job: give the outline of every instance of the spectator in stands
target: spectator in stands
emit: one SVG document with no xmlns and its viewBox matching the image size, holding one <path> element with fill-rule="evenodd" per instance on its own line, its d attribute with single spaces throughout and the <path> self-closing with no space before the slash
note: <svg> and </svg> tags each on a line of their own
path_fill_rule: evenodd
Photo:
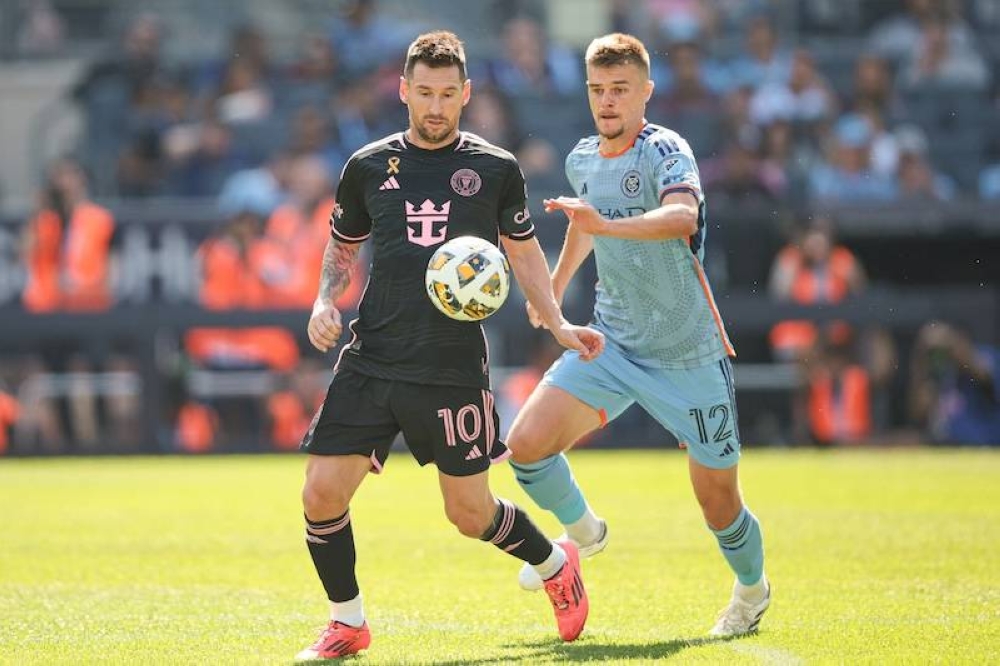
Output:
<svg viewBox="0 0 1000 666">
<path fill-rule="evenodd" d="M 765 14 L 760 14 L 747 21 L 745 51 L 731 62 L 731 69 L 736 85 L 748 86 L 754 89 L 760 86 L 771 84 L 786 85 L 791 75 L 792 65 L 792 55 L 779 45 L 778 35 L 770 18 Z"/>
<path fill-rule="evenodd" d="M 259 122 L 267 119 L 272 113 L 274 106 L 273 94 L 265 72 L 260 65 L 252 60 L 234 56 L 228 63 L 224 71 L 222 80 L 214 96 L 209 102 L 208 113 L 215 116 L 224 123 L 230 124 Z"/>
<path fill-rule="evenodd" d="M 877 55 L 867 53 L 861 55 L 855 63 L 853 89 L 849 98 L 845 100 L 845 107 L 858 112 L 866 108 L 875 108 L 888 123 L 893 123 L 903 115 L 902 101 L 894 84 L 891 71 L 885 59 Z"/>
<path fill-rule="evenodd" d="M 714 202 L 725 201 L 732 205 L 755 201 L 764 203 L 776 201 L 783 193 L 787 185 L 787 179 L 783 170 L 775 164 L 762 161 L 759 157 L 759 132 L 744 131 L 742 136 L 725 147 L 719 157 L 707 160 L 703 169 L 702 180 L 707 192 L 711 193 Z"/>
<path fill-rule="evenodd" d="M 811 199 L 818 202 L 889 202 L 896 198 L 898 189 L 895 180 L 872 171 L 870 163 L 870 154 L 873 130 L 870 122 L 861 114 L 848 114 L 841 117 L 836 124 L 827 146 L 827 158 L 815 166 L 810 175 L 809 190 Z"/>
<path fill-rule="evenodd" d="M 542 25 L 532 18 L 522 15 L 510 19 L 502 28 L 503 53 L 488 63 L 488 80 L 504 93 L 511 96 L 530 95 L 543 97 L 553 95 L 569 95 L 577 93 L 583 82 L 582 61 L 569 50 L 550 42 Z"/>
<path fill-rule="evenodd" d="M 386 61 L 401 59 L 409 41 L 418 30 L 416 26 L 404 21 L 386 16 L 379 11 L 375 0 L 347 0 L 341 4 L 340 14 L 335 18 L 330 31 L 330 42 L 335 50 L 337 59 L 342 65 L 346 79 L 354 79 L 373 70 Z"/>
<path fill-rule="evenodd" d="M 807 384 L 806 408 L 809 434 L 814 442 L 824 445 L 861 444 L 871 435 L 871 408 L 870 385 L 868 372 L 860 362 L 856 348 L 853 328 L 842 322 L 832 322 L 826 325 L 813 351 L 806 362 Z"/>
<path fill-rule="evenodd" d="M 13 16 L 12 24 L 16 26 L 15 45 L 16 53 L 21 56 L 33 57 L 57 55 L 65 45 L 65 27 L 62 19 L 49 0 L 26 0 L 20 3 L 20 16 Z M 19 9 L 16 3 L 13 7 L 15 12 Z"/>
<path fill-rule="evenodd" d="M 339 174 L 346 161 L 343 150 L 338 141 L 329 116 L 319 107 L 312 105 L 305 105 L 298 109 L 292 117 L 288 148 L 293 155 L 304 157 L 313 156 L 322 160 L 329 172 Z"/>
<path fill-rule="evenodd" d="M 243 211 L 247 211 L 265 220 L 284 202 L 288 195 L 288 186 L 293 157 L 288 151 L 279 151 L 273 155 L 261 166 L 238 171 L 225 180 L 216 204 L 220 211 L 226 218 L 230 218 Z"/>
<path fill-rule="evenodd" d="M 832 222 L 827 218 L 818 218 L 799 232 L 794 240 L 779 252 L 771 271 L 769 290 L 772 299 L 804 305 L 816 305 L 840 303 L 850 296 L 865 290 L 867 280 L 863 268 L 849 249 L 835 242 Z M 782 360 L 800 360 L 817 342 L 817 327 L 810 321 L 795 320 L 778 323 L 771 331 L 770 342 L 776 357 Z"/>
<path fill-rule="evenodd" d="M 830 86 L 817 69 L 812 55 L 806 48 L 799 48 L 794 51 L 791 62 L 791 71 L 787 81 L 775 81 L 761 85 L 754 94 L 750 104 L 750 115 L 755 124 L 766 125 L 778 120 L 783 120 L 799 125 L 813 125 L 827 120 L 834 116 L 837 110 L 836 98 Z"/>
<path fill-rule="evenodd" d="M 262 219 L 250 211 L 238 211 L 219 233 L 205 241 L 199 250 L 203 278 L 199 299 L 204 307 L 215 310 L 270 308 L 271 297 L 266 274 L 274 248 L 262 235 Z M 194 366 L 204 370 L 223 372 L 267 370 L 288 373 L 298 365 L 300 354 L 295 337 L 286 329 L 275 326 L 243 327 L 201 327 L 188 330 L 184 336 L 184 349 Z M 264 406 L 258 393 L 248 391 L 247 395 L 200 401 L 188 400 L 179 406 L 176 441 L 183 450 L 199 451 L 217 444 L 222 435 L 232 443 L 244 443 L 254 437 L 263 423 Z M 215 427 L 216 419 L 221 427 Z"/>
<path fill-rule="evenodd" d="M 270 307 L 311 309 L 315 298 L 315 281 L 321 270 L 324 251 L 330 231 L 329 222 L 334 206 L 332 177 L 324 161 L 315 155 L 295 158 L 290 171 L 288 200 L 276 209 L 267 222 L 264 239 L 271 249 L 262 253 L 258 269 L 267 291 L 267 299 Z M 340 307 L 348 311 L 355 307 L 366 278 L 355 274 L 352 278 L 350 293 L 342 296 Z"/>
<path fill-rule="evenodd" d="M 136 92 L 145 87 L 148 81 L 162 74 L 165 68 L 161 60 L 162 27 L 159 18 L 152 14 L 144 13 L 136 17 L 127 27 L 121 44 L 111 53 L 88 67 L 81 80 L 73 87 L 72 96 L 81 106 L 84 118 L 80 152 L 94 177 L 93 188 L 99 194 L 115 194 L 115 165 L 125 137 L 121 131 L 127 124 L 127 117 Z"/>
<path fill-rule="evenodd" d="M 787 186 L 783 188 L 785 195 L 799 201 L 805 192 L 809 169 L 816 159 L 816 150 L 810 141 L 796 139 L 795 129 L 790 122 L 780 120 L 771 123 L 762 128 L 763 135 L 761 141 L 760 159 L 762 171 L 766 173 L 782 174 L 782 180 L 787 182 Z"/>
<path fill-rule="evenodd" d="M 989 83 L 989 73 L 984 60 L 972 42 L 959 49 L 949 35 L 949 23 L 939 18 L 933 18 L 924 22 L 915 48 L 902 63 L 899 74 L 900 87 L 905 90 L 915 90 L 930 84 L 979 90 L 985 90 Z"/>
<path fill-rule="evenodd" d="M 192 74 L 194 93 L 202 102 L 201 114 L 210 113 L 211 100 L 225 87 L 226 78 L 230 76 L 233 62 L 241 61 L 247 69 L 253 71 L 257 77 L 270 84 L 277 73 L 272 63 L 269 46 L 266 35 L 257 27 L 251 24 L 239 24 L 231 30 L 227 45 L 221 58 L 210 58 L 198 64 Z"/>
<path fill-rule="evenodd" d="M 90 201 L 86 176 L 79 162 L 69 158 L 62 158 L 49 167 L 45 186 L 42 191 L 39 211 L 26 225 L 23 240 L 23 256 L 28 278 L 21 298 L 26 308 L 33 311 L 52 311 L 59 310 L 94 311 L 108 308 L 112 301 L 110 278 L 111 242 L 115 226 L 112 212 Z"/>
<path fill-rule="evenodd" d="M 899 183 L 899 198 L 904 201 L 948 201 L 955 197 L 957 188 L 955 183 L 945 175 L 934 171 L 932 163 L 928 158 L 928 148 L 926 136 L 917 126 L 901 126 L 895 131 L 896 143 L 898 150 L 897 178 Z"/>
<path fill-rule="evenodd" d="M 662 116 L 668 119 L 687 113 L 716 114 L 719 108 L 719 98 L 709 85 L 705 78 L 702 65 L 702 54 L 697 42 L 677 42 L 670 45 L 667 55 L 670 70 L 669 85 L 656 86 L 663 89 L 653 100 L 653 116 Z M 687 132 L 680 132 L 686 137 Z M 662 79 L 657 79 L 658 84 Z"/>
<path fill-rule="evenodd" d="M 689 41 L 708 38 L 712 33 L 715 19 L 713 3 L 707 3 L 696 0 L 644 0 L 643 4 L 648 15 L 647 19 L 651 25 L 645 27 L 671 41 Z M 653 41 L 658 46 L 664 46 L 657 40 Z"/>
<path fill-rule="evenodd" d="M 75 160 L 64 157 L 50 166 L 41 198 L 41 209 L 26 226 L 23 239 L 24 261 L 28 276 L 22 298 L 25 309 L 37 312 L 100 312 L 112 307 L 113 295 L 110 277 L 112 256 L 111 246 L 115 223 L 112 212 L 90 201 L 86 175 Z M 94 449 L 102 444 L 97 394 L 90 375 L 97 369 L 129 371 L 134 364 L 122 357 L 110 354 L 109 340 L 84 351 L 71 342 L 57 339 L 40 346 L 42 353 L 28 379 L 37 380 L 51 372 L 73 373 L 67 394 L 68 436 L 74 445 Z M 119 443 L 131 433 L 138 407 L 133 395 L 117 394 L 104 402 L 113 431 L 113 442 Z M 44 420 L 57 413 L 57 406 L 52 405 L 39 409 L 39 418 Z M 50 402 L 53 398 L 49 395 L 38 395 L 39 402 Z M 45 428 L 62 429 L 58 423 L 49 423 Z"/>
<path fill-rule="evenodd" d="M 722 111 L 723 133 L 727 139 L 733 140 L 748 132 L 754 132 L 758 130 L 750 118 L 750 103 L 753 96 L 753 87 L 746 85 L 740 85 L 725 95 L 722 101 Z"/>
<path fill-rule="evenodd" d="M 855 109 L 854 115 L 865 120 L 870 130 L 869 149 L 869 165 L 872 172 L 881 178 L 895 181 L 898 174 L 898 166 L 900 147 L 896 132 L 890 130 L 887 120 L 879 108 L 864 100 Z"/>
<path fill-rule="evenodd" d="M 232 128 L 216 119 L 209 118 L 199 123 L 175 127 L 166 137 L 163 147 L 166 159 L 167 175 L 166 192 L 175 196 L 192 197 L 215 197 L 219 195 L 225 182 L 235 173 L 248 167 L 251 162 L 234 140 Z"/>
<path fill-rule="evenodd" d="M 374 72 L 350 80 L 337 92 L 331 105 L 334 119 L 334 129 L 341 149 L 345 155 L 349 155 L 363 146 L 393 131 L 397 131 L 400 125 L 396 110 L 398 103 L 391 107 L 392 111 L 388 112 L 379 93 L 379 81 L 378 72 Z"/>
<path fill-rule="evenodd" d="M 968 335 L 943 322 L 931 322 L 920 329 L 912 356 L 910 371 L 910 411 L 914 422 L 921 426 L 931 441 L 947 444 L 1000 445 L 1000 350 L 995 346 L 974 343 Z"/>
<path fill-rule="evenodd" d="M 915 45 L 921 42 L 926 25 L 935 21 L 944 23 L 949 50 L 960 53 L 972 49 L 975 39 L 971 30 L 961 16 L 961 3 L 957 0 L 906 0 L 904 11 L 876 25 L 868 39 L 868 50 L 886 59 L 895 66 L 900 66 L 913 55 Z"/>
<path fill-rule="evenodd" d="M 491 86 L 476 89 L 476 94 L 472 96 L 463 113 L 463 123 L 470 131 L 479 135 L 489 141 L 514 153 L 526 177 L 536 175 L 543 176 L 556 169 L 559 159 L 554 147 L 544 136 L 527 136 L 521 131 L 509 100 L 502 92 Z"/>
<path fill-rule="evenodd" d="M 693 79 L 697 78 L 705 88 L 715 95 L 722 95 L 730 91 L 735 83 L 728 65 L 715 59 L 706 46 L 711 43 L 710 36 L 713 24 L 712 11 L 703 3 L 694 3 L 683 0 L 678 3 L 681 7 L 671 7 L 673 0 L 647 0 L 650 17 L 639 17 L 647 22 L 639 32 L 651 31 L 650 41 L 656 46 L 651 53 L 651 78 L 656 81 L 654 97 L 670 93 L 682 78 L 686 79 L 685 85 L 690 87 Z"/>
<path fill-rule="evenodd" d="M 163 145 L 165 139 L 176 127 L 183 127 L 192 120 L 190 98 L 186 83 L 182 78 L 163 75 L 149 78 L 137 92 L 127 116 L 123 132 L 127 137 L 124 147 L 118 156 L 117 169 L 117 193 L 123 197 L 142 197 L 163 194 L 166 163 Z"/>
<path fill-rule="evenodd" d="M 296 59 L 286 70 L 286 83 L 278 100 L 282 108 L 295 110 L 305 106 L 323 107 L 327 104 L 342 75 L 341 66 L 336 53 L 326 34 L 319 32 L 310 32 L 303 36 L 299 44 L 299 51 Z"/>
</svg>

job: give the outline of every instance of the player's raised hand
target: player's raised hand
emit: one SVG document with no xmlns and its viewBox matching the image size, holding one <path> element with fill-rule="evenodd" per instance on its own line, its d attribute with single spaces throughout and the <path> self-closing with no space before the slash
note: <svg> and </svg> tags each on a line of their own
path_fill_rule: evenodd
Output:
<svg viewBox="0 0 1000 666">
<path fill-rule="evenodd" d="M 578 326 L 564 322 L 553 334 L 558 342 L 565 347 L 579 352 L 581 360 L 591 361 L 603 352 L 605 341 L 604 334 L 590 327 Z"/>
<path fill-rule="evenodd" d="M 600 234 L 604 228 L 607 222 L 593 206 L 579 198 L 562 196 L 555 199 L 543 199 L 544 211 L 551 213 L 556 210 L 562 210 L 566 215 L 570 223 L 580 231 L 591 234 Z"/>
<path fill-rule="evenodd" d="M 319 351 L 326 352 L 337 344 L 342 330 L 341 315 L 337 308 L 331 306 L 315 308 L 308 324 L 307 330 L 310 341 Z"/>
</svg>

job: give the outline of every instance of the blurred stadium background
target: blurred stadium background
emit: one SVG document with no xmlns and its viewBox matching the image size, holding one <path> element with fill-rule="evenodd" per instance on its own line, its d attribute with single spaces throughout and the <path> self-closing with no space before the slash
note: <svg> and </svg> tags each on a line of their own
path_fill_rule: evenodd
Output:
<svg viewBox="0 0 1000 666">
<path fill-rule="evenodd" d="M 396 91 L 404 48 L 421 29 L 452 28 L 466 41 L 475 92 L 461 124 L 518 154 L 543 246 L 555 258 L 565 222 L 540 210 L 542 197 L 568 192 L 561 160 L 579 137 L 593 131 L 585 97 L 581 51 L 593 36 L 612 30 L 632 31 L 653 48 L 656 91 L 647 116 L 684 134 L 698 158 L 709 207 L 708 270 L 736 348 L 741 426 L 747 446 L 870 445 L 899 443 L 1000 444 L 1000 291 L 1000 0 L 487 0 L 459 3 L 446 0 L 216 0 L 0 0 L 0 452 L 7 455 L 293 450 L 326 386 L 333 360 L 312 351 L 304 334 L 337 180 L 345 158 L 363 144 L 406 125 Z M 555 353 L 546 336 L 529 328 L 517 295 L 487 326 L 495 365 L 494 384 L 507 423 Z M 591 446 L 661 446 L 666 435 L 635 409 L 587 442 Z M 577 322 L 590 316 L 594 275 L 588 266 L 567 296 L 566 311 Z M 347 311 L 355 308 L 359 289 L 341 301 Z"/>
</svg>

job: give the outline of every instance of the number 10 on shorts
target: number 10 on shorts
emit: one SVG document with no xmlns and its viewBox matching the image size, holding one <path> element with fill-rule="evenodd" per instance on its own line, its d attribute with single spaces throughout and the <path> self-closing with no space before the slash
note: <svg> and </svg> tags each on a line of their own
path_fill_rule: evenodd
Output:
<svg viewBox="0 0 1000 666">
<path fill-rule="evenodd" d="M 475 404 L 467 404 L 455 412 L 449 408 L 438 409 L 437 415 L 443 422 L 447 446 L 457 446 L 456 434 L 465 444 L 470 444 L 480 437 L 484 418 L 479 406 Z"/>
</svg>

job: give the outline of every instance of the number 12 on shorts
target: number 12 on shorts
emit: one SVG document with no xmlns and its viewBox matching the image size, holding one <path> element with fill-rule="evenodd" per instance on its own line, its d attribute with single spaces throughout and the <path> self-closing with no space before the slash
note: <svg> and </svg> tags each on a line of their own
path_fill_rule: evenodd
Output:
<svg viewBox="0 0 1000 666">
<path fill-rule="evenodd" d="M 734 434 L 729 425 L 729 406 L 723 403 L 711 407 L 708 411 L 707 420 L 703 408 L 693 408 L 689 410 L 689 414 L 695 421 L 699 435 L 700 443 L 709 444 L 708 433 L 708 427 L 715 427 L 712 438 L 715 443 L 725 442 Z"/>
</svg>

